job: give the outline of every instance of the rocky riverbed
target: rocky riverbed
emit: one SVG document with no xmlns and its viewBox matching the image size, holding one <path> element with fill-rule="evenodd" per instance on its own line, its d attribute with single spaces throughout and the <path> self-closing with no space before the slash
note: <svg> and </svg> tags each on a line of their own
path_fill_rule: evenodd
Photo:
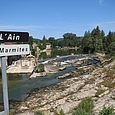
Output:
<svg viewBox="0 0 115 115">
<path fill-rule="evenodd" d="M 15 111 L 15 115 L 35 115 L 33 114 L 37 111 L 41 111 L 45 114 L 43 115 L 53 115 L 53 110 L 55 110 L 58 112 L 61 110 L 63 110 L 65 114 L 66 115 L 71 115 L 72 111 L 80 102 L 83 98 L 88 97 L 92 97 L 92 98 L 94 102 L 94 107 L 93 111 L 95 115 L 102 109 L 105 104 L 107 106 L 112 104 L 115 109 L 115 61 L 104 64 L 103 62 L 103 64 L 92 69 L 89 74 L 85 75 L 81 75 L 81 76 L 68 79 L 65 81 L 58 84 L 42 88 L 38 89 L 35 89 L 28 94 L 28 97 L 21 102 L 13 103 L 11 103 L 10 108 L 10 110 L 14 109 Z M 76 71 L 78 74 L 77 70 Z M 74 73 L 75 75 L 75 70 Z"/>
</svg>

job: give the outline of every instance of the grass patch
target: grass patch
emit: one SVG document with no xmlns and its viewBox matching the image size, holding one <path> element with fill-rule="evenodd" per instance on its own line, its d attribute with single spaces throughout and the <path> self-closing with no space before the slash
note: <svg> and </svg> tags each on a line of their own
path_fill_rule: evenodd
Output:
<svg viewBox="0 0 115 115">
<path fill-rule="evenodd" d="M 37 111 L 33 114 L 36 115 L 44 115 L 41 111 Z"/>
<path fill-rule="evenodd" d="M 65 115 L 62 109 L 61 108 L 60 112 L 56 112 L 58 111 L 54 110 L 54 108 L 51 108 L 50 111 L 53 112 L 53 115 Z"/>
<path fill-rule="evenodd" d="M 97 97 L 105 91 L 106 90 L 100 89 L 102 88 L 99 88 L 96 93 L 95 96 Z"/>
<path fill-rule="evenodd" d="M 9 114 L 10 115 L 15 115 L 15 109 L 10 109 Z"/>
<path fill-rule="evenodd" d="M 105 107 L 104 105 L 103 109 L 99 112 L 99 115 L 115 115 L 114 109 L 113 106 Z"/>
<path fill-rule="evenodd" d="M 104 81 L 101 83 L 106 87 L 111 88 L 115 88 L 115 82 L 113 82 L 113 80 L 115 77 L 115 72 L 113 71 L 109 71 L 105 77 L 104 76 Z"/>
<path fill-rule="evenodd" d="M 92 79 L 87 79 L 85 80 L 85 84 L 92 84 L 95 80 L 95 78 L 90 78 Z"/>
<path fill-rule="evenodd" d="M 59 113 L 55 110 L 54 111 L 54 115 L 65 115 L 62 109 L 61 109 Z"/>
<path fill-rule="evenodd" d="M 79 76 L 83 74 L 84 72 L 85 74 L 85 70 L 82 68 L 78 68 L 77 71 L 76 75 Z"/>
<path fill-rule="evenodd" d="M 91 97 L 87 97 L 83 99 L 75 109 L 73 113 L 71 114 L 74 115 L 92 115 L 92 110 L 93 112 L 94 105 L 93 101 Z"/>
</svg>

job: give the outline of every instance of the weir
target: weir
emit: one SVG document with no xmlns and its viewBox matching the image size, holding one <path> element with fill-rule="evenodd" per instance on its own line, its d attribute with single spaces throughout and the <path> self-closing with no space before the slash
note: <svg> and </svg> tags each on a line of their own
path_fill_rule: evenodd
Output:
<svg viewBox="0 0 115 115">
<path fill-rule="evenodd" d="M 55 84 L 63 81 L 67 79 L 68 78 L 63 79 L 59 80 L 61 79 L 56 79 L 57 77 L 72 71 L 76 70 L 76 66 L 74 67 L 75 66 L 70 66 L 65 69 L 65 70 L 57 72 L 58 73 L 52 74 L 48 74 L 44 77 L 38 77 L 34 79 L 30 79 L 32 80 L 28 79 L 30 78 L 30 74 L 8 74 L 8 82 L 10 91 L 9 92 L 9 99 L 12 100 L 22 100 L 24 96 L 25 97 L 26 96 L 28 92 L 35 88 L 39 88 L 51 85 L 51 84 Z M 98 61 L 93 60 L 95 61 L 91 60 L 93 62 L 91 63 L 95 63 Z M 67 60 L 67 55 L 66 58 Z M 0 92 L 1 94 L 1 90 Z"/>
</svg>

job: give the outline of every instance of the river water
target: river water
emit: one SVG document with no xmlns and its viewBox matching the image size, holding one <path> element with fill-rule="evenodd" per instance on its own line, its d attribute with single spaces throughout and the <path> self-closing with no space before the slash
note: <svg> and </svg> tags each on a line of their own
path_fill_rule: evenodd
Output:
<svg viewBox="0 0 115 115">
<path fill-rule="evenodd" d="M 12 74 L 8 75 L 8 86 L 9 96 L 9 100 L 20 100 L 24 98 L 28 92 L 35 88 L 38 88 L 51 85 L 51 84 L 55 84 L 60 82 L 64 80 L 62 80 L 56 79 L 57 76 L 62 75 L 62 74 L 70 71 L 75 70 L 75 68 L 67 68 L 65 71 L 54 74 L 50 74 L 44 77 L 40 77 L 33 79 L 31 79 L 30 81 L 29 76 L 28 74 Z M 2 101 L 2 97 L 1 88 L 0 86 L 0 99 L 1 97 L 0 101 Z"/>
<path fill-rule="evenodd" d="M 33 79 L 30 80 L 29 77 L 31 76 L 28 74 L 9 74 L 7 75 L 8 79 L 8 88 L 9 100 L 22 100 L 27 94 L 29 92 L 33 89 L 35 88 L 39 88 L 51 85 L 51 84 L 55 84 L 60 82 L 64 80 L 65 79 L 61 80 L 63 79 L 59 80 L 61 79 L 56 79 L 57 76 L 58 78 L 58 76 L 71 71 L 76 69 L 76 67 L 69 67 L 63 71 L 61 71 L 55 74 L 49 74 L 44 77 L 40 77 Z M 41 59 L 49 58 L 54 57 L 57 55 L 61 56 L 70 55 L 72 53 L 77 54 L 76 51 L 72 50 L 73 51 L 61 51 L 61 53 L 59 52 L 60 53 L 56 52 L 58 53 L 53 53 L 53 56 L 52 54 L 47 56 L 47 55 L 42 54 L 38 57 Z M 4 101 L 3 100 L 2 91 L 2 83 L 1 74 L 0 77 L 0 102 Z"/>
</svg>

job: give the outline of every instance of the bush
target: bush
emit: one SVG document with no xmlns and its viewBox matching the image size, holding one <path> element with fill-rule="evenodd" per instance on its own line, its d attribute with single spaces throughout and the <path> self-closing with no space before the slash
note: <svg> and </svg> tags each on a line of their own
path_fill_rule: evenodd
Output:
<svg viewBox="0 0 115 115">
<path fill-rule="evenodd" d="M 38 66 L 36 66 L 35 71 L 38 72 L 44 72 L 44 65 L 42 64 L 38 64 Z"/>
<path fill-rule="evenodd" d="M 65 115 L 62 109 L 61 109 L 59 113 L 58 112 L 54 110 L 54 115 Z"/>
<path fill-rule="evenodd" d="M 92 113 L 87 113 L 84 109 L 80 108 L 78 108 L 74 113 L 73 111 L 72 115 L 92 115 Z"/>
<path fill-rule="evenodd" d="M 104 105 L 103 109 L 99 112 L 99 115 L 115 115 L 114 109 L 113 106 L 105 107 Z"/>
<path fill-rule="evenodd" d="M 40 111 L 36 111 L 34 115 L 42 115 L 44 114 Z"/>
<path fill-rule="evenodd" d="M 73 115 L 91 115 L 92 113 L 93 107 L 94 109 L 94 104 L 92 98 L 91 97 L 87 97 L 83 99 L 79 104 L 75 110 L 72 114 Z"/>
<path fill-rule="evenodd" d="M 78 106 L 78 108 L 82 108 L 83 109 L 87 112 L 92 112 L 92 110 L 94 106 L 94 105 L 93 101 L 91 97 L 87 97 L 85 98 L 84 98 Z"/>
<path fill-rule="evenodd" d="M 105 91 L 106 90 L 100 89 L 102 88 L 99 88 L 96 93 L 95 96 L 97 97 Z"/>
<path fill-rule="evenodd" d="M 62 109 L 61 108 L 60 115 L 65 115 Z"/>
</svg>

